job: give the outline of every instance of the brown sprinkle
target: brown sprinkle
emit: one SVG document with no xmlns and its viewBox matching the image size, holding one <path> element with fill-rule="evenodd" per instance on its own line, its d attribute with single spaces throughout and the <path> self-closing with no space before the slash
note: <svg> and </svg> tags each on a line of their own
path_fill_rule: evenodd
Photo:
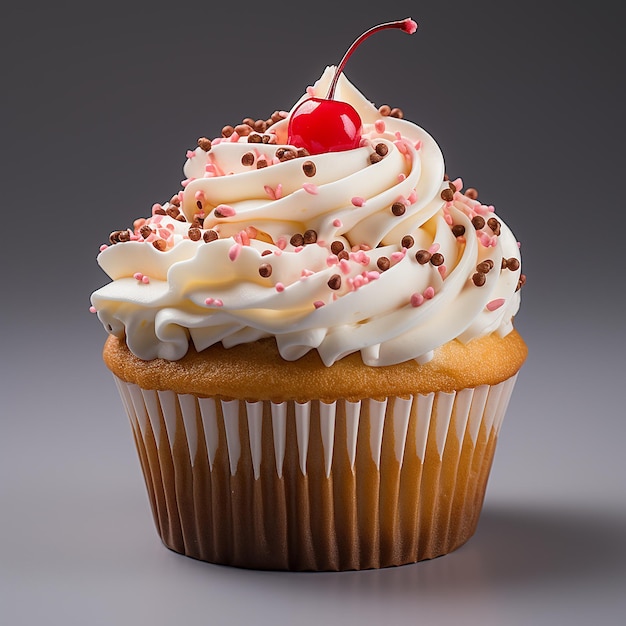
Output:
<svg viewBox="0 0 626 626">
<path fill-rule="evenodd" d="M 485 284 L 486 280 L 486 276 L 485 274 L 480 272 L 475 272 L 477 273 L 473 274 L 472 279 L 473 283 L 478 287 L 482 286 Z"/>
<path fill-rule="evenodd" d="M 240 136 L 247 136 L 251 133 L 252 129 L 248 124 L 240 124 L 236 126 L 235 125 L 234 131 Z"/>
<path fill-rule="evenodd" d="M 225 125 L 222 129 L 221 133 L 223 137 L 227 138 L 231 136 L 234 132 L 235 131 L 234 127 L 230 125 Z"/>
<path fill-rule="evenodd" d="M 316 242 L 317 240 L 317 233 L 314 229 L 310 229 L 304 232 L 303 239 L 305 244 L 312 244 Z"/>
<path fill-rule="evenodd" d="M 516 291 L 520 289 L 525 285 L 526 281 L 526 275 L 522 274 L 521 274 L 519 278 L 517 287 Z"/>
<path fill-rule="evenodd" d="M 386 105 L 381 105 L 378 110 L 381 115 L 384 116 L 388 116 L 391 114 L 391 110 L 392 110 L 390 106 L 385 104 Z"/>
<path fill-rule="evenodd" d="M 382 157 L 386 156 L 388 153 L 388 147 L 386 144 L 382 143 L 378 143 L 375 147 L 375 152 Z"/>
<path fill-rule="evenodd" d="M 272 253 L 272 251 L 268 249 L 265 249 L 261 254 L 261 256 L 265 256 L 273 254 Z"/>
<path fill-rule="evenodd" d="M 347 260 L 349 259 L 349 255 L 348 251 L 344 249 L 345 250 L 341 250 L 337 255 L 338 259 L 341 260 Z"/>
<path fill-rule="evenodd" d="M 180 197 L 176 194 L 172 196 L 173 197 L 169 200 L 169 204 L 180 207 L 181 202 Z"/>
<path fill-rule="evenodd" d="M 377 267 L 383 272 L 389 269 L 391 263 L 388 257 L 382 256 L 381 257 L 377 259 Z"/>
<path fill-rule="evenodd" d="M 316 166 L 314 162 L 309 160 L 306 160 L 302 165 L 302 169 L 304 173 L 307 177 L 313 177 L 316 173 Z"/>
<path fill-rule="evenodd" d="M 336 240 L 331 243 L 331 252 L 336 255 L 338 255 L 343 249 L 344 251 L 344 243 L 338 240 Z"/>
<path fill-rule="evenodd" d="M 162 252 L 166 250 L 167 246 L 166 240 L 162 239 L 157 239 L 153 242 L 153 246 L 158 250 Z"/>
<path fill-rule="evenodd" d="M 393 215 L 397 216 L 401 216 L 405 213 L 406 209 L 404 203 L 400 202 L 396 202 L 392 204 L 391 209 Z"/>
<path fill-rule="evenodd" d="M 506 265 L 509 270 L 514 271 L 518 270 L 520 266 L 519 260 L 514 257 L 510 258 L 506 260 Z"/>
<path fill-rule="evenodd" d="M 394 118 L 403 119 L 404 115 L 402 110 L 399 108 L 396 107 L 392 108 L 389 115 Z"/>
<path fill-rule="evenodd" d="M 464 235 L 465 233 L 465 226 L 461 224 L 457 224 L 452 227 L 452 232 L 455 237 L 460 237 Z"/>
<path fill-rule="evenodd" d="M 478 230 L 482 229 L 485 225 L 485 221 L 483 217 L 479 215 L 476 215 L 476 216 L 472 218 L 472 223 L 475 229 Z"/>
<path fill-rule="evenodd" d="M 335 274 L 331 276 L 331 277 L 328 281 L 328 285 L 330 289 L 334 290 L 338 290 L 341 286 L 341 284 L 342 280 L 340 275 L 339 274 Z"/>
<path fill-rule="evenodd" d="M 175 206 L 171 206 L 166 209 L 166 214 L 170 217 L 175 218 L 180 214 L 180 210 L 176 207 Z"/>
<path fill-rule="evenodd" d="M 431 264 L 436 267 L 441 266 L 444 262 L 445 261 L 444 256 L 440 253 L 437 252 L 431 255 L 430 262 Z"/>
<path fill-rule="evenodd" d="M 254 132 L 250 134 L 249 134 L 247 139 L 248 143 L 262 143 L 263 141 L 263 137 L 259 134 L 255 132 Z"/>
<path fill-rule="evenodd" d="M 114 231 L 110 233 L 109 237 L 109 241 L 111 244 L 115 244 L 120 242 L 120 234 L 124 231 Z"/>
<path fill-rule="evenodd" d="M 406 235 L 402 238 L 401 243 L 402 247 L 407 249 L 411 248 L 414 244 L 414 238 L 410 235 Z"/>
<path fill-rule="evenodd" d="M 153 232 L 151 228 L 147 225 L 143 225 L 139 231 L 141 236 L 145 239 L 147 239 Z"/>
<path fill-rule="evenodd" d="M 258 133 L 263 133 L 267 130 L 268 126 L 267 122 L 265 120 L 259 119 L 254 122 L 253 126 L 255 131 L 260 132 Z"/>
<path fill-rule="evenodd" d="M 476 268 L 477 272 L 483 273 L 485 274 L 489 272 L 494 267 L 494 263 L 491 259 L 487 259 L 477 264 Z"/>
<path fill-rule="evenodd" d="M 500 223 L 496 218 L 492 217 L 487 220 L 487 224 L 489 227 L 494 233 L 494 234 L 499 235 L 500 233 Z"/>
<path fill-rule="evenodd" d="M 208 152 L 211 150 L 212 144 L 210 140 L 205 137 L 201 137 L 197 140 L 197 144 L 203 151 Z"/>
<path fill-rule="evenodd" d="M 418 251 L 415 255 L 416 260 L 419 264 L 423 265 L 429 262 L 431 258 L 431 253 L 426 250 L 423 249 Z"/>
<path fill-rule="evenodd" d="M 297 157 L 297 153 L 293 150 L 288 148 L 279 148 L 276 152 L 276 157 L 282 162 L 286 161 L 291 160 Z"/>
<path fill-rule="evenodd" d="M 383 157 L 378 154 L 374 152 L 369 156 L 369 160 L 371 164 L 375 164 L 383 160 Z"/>
<path fill-rule="evenodd" d="M 185 216 L 183 214 L 179 214 L 175 219 L 180 222 L 185 222 L 187 221 Z"/>
<path fill-rule="evenodd" d="M 458 191 L 457 190 L 455 183 L 451 181 L 449 181 L 449 188 L 454 192 Z"/>
<path fill-rule="evenodd" d="M 297 156 L 299 157 L 303 157 L 310 156 L 310 155 L 309 151 L 305 148 L 298 148 L 297 151 Z"/>
<path fill-rule="evenodd" d="M 191 227 L 188 231 L 188 235 L 190 240 L 195 241 L 199 241 L 202 237 L 202 233 L 200 229 L 195 227 Z"/>
<path fill-rule="evenodd" d="M 267 159 L 263 157 L 258 159 L 256 165 L 257 169 L 261 169 L 267 167 L 268 165 Z"/>
<path fill-rule="evenodd" d="M 203 240 L 207 243 L 211 242 L 218 239 L 218 234 L 215 230 L 209 229 L 209 230 L 205 231 L 203 235 Z"/>
<path fill-rule="evenodd" d="M 258 270 L 261 277 L 267 278 L 268 277 L 272 274 L 272 267 L 269 263 L 265 263 L 260 265 Z"/>
<path fill-rule="evenodd" d="M 294 247 L 298 247 L 304 245 L 304 238 L 302 234 L 298 233 L 296 233 L 291 237 L 290 242 Z"/>
<path fill-rule="evenodd" d="M 166 213 L 165 209 L 161 208 L 157 208 L 154 210 L 154 214 L 157 215 L 166 215 Z"/>
<path fill-rule="evenodd" d="M 454 192 L 449 188 L 445 189 L 443 189 L 441 193 L 441 197 L 444 201 L 449 202 L 453 201 L 454 196 Z"/>
<path fill-rule="evenodd" d="M 474 188 L 467 188 L 464 195 L 470 199 L 475 200 L 478 198 L 478 191 Z"/>
<path fill-rule="evenodd" d="M 254 163 L 255 157 L 253 153 L 251 152 L 247 152 L 242 155 L 241 161 L 242 165 L 246 166 L 250 166 Z"/>
</svg>

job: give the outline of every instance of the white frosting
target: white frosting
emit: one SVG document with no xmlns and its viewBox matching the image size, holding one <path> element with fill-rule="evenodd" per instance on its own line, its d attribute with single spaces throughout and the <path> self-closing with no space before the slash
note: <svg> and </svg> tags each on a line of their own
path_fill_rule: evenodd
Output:
<svg viewBox="0 0 626 626">
<path fill-rule="evenodd" d="M 435 349 L 456 337 L 464 342 L 492 332 L 509 333 L 519 305 L 519 269 L 501 269 L 502 259 L 519 259 L 519 245 L 500 217 L 499 237 L 487 225 L 478 232 L 471 223 L 472 216 L 495 217 L 493 209 L 456 191 L 451 201 L 442 200 L 441 192 L 450 186 L 444 179 L 444 159 L 432 136 L 408 120 L 382 116 L 342 75 L 335 97 L 354 106 L 363 120 L 362 148 L 279 161 L 275 156 L 278 147 L 286 145 L 288 118 L 272 126 L 268 132 L 276 136 L 276 144 L 248 143 L 247 137 L 216 140 L 208 153 L 197 147 L 183 168 L 187 177 L 180 208 L 188 223 L 166 216 L 153 216 L 145 222 L 158 232 L 146 240 L 135 231 L 132 240 L 107 247 L 97 256 L 100 265 L 113 281 L 92 294 L 92 303 L 108 332 L 125 338 L 131 351 L 142 359 L 180 359 L 187 351 L 191 340 L 198 352 L 220 341 L 227 347 L 273 335 L 283 358 L 291 361 L 316 348 L 326 365 L 359 350 L 366 365 L 387 365 L 414 359 L 427 362 Z M 219 239 L 207 243 L 188 239 L 189 224 L 197 213 L 199 200 L 205 214 L 203 229 L 218 231 Z M 443 254 L 445 270 L 416 260 L 415 253 L 422 249 Z M 472 280 L 477 264 L 486 259 L 494 261 L 483 286 L 476 286 Z M 314 230 L 318 240 L 296 248 L 289 243 L 293 234 Z M 334 69 L 329 67 L 313 89 L 313 95 L 324 97 Z M 242 156 L 248 152 L 267 159 L 269 166 L 242 165 Z M 341 261 L 330 250 L 333 241 L 341 241 L 351 256 Z M 379 143 L 389 150 L 382 160 L 372 165 L 369 158 Z M 306 160 L 315 163 L 316 174 L 309 178 L 301 167 Z M 151 241 L 166 234 L 167 250 L 158 251 Z M 391 212 L 391 205 L 398 200 L 407 206 L 399 218 Z M 458 238 L 451 231 L 452 224 L 465 226 L 465 236 Z M 390 260 L 390 268 L 382 272 L 376 263 L 381 256 Z M 258 271 L 261 264 L 271 264 L 271 275 L 263 278 Z M 336 274 L 341 277 L 340 289 L 331 289 L 328 282 Z M 401 243 L 408 234 L 415 242 L 408 250 Z M 222 206 L 225 218 L 214 215 Z"/>
</svg>

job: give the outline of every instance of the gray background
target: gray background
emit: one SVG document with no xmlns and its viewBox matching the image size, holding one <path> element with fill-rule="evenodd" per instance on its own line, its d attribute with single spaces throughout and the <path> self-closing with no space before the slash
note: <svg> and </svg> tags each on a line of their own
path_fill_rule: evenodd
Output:
<svg viewBox="0 0 626 626">
<path fill-rule="evenodd" d="M 624 69 L 623 17 L 612 2 L 393 2 L 366 9 L 362 2 L 218 3 L 178 2 L 173 6 L 42 3 L 1 10 L 1 197 L 0 260 L 3 278 L 0 333 L 0 623 L 10 625 L 190 624 L 375 623 L 392 621 L 481 624 L 619 624 L 626 613 L 626 524 L 624 372 L 624 145 Z M 421 23 L 416 36 L 385 32 L 368 41 L 351 60 L 346 75 L 376 104 L 390 103 L 432 133 L 443 149 L 449 174 L 480 190 L 482 200 L 493 204 L 522 242 L 523 270 L 529 276 L 516 324 L 531 349 L 502 430 L 481 523 L 475 537 L 457 552 L 433 561 L 389 570 L 336 574 L 292 574 L 246 571 L 195 562 L 168 551 L 157 540 L 128 426 L 112 381 L 99 356 L 105 333 L 89 309 L 89 294 L 107 281 L 94 259 L 111 230 L 124 227 L 178 190 L 186 152 L 200 135 L 216 136 L 223 125 L 289 107 L 329 63 L 336 63 L 355 36 L 375 23 L 410 16 Z"/>
</svg>

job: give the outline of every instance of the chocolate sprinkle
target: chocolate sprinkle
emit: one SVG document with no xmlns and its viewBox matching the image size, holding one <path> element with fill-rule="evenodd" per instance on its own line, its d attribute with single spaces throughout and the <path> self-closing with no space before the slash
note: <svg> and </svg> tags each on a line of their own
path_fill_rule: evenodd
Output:
<svg viewBox="0 0 626 626">
<path fill-rule="evenodd" d="M 241 160 L 242 165 L 246 166 L 250 166 L 254 163 L 255 157 L 253 153 L 251 152 L 246 152 L 246 153 L 242 155 Z"/>
<path fill-rule="evenodd" d="M 162 239 L 158 239 L 153 242 L 153 246 L 158 250 L 162 252 L 166 250 L 167 246 L 166 240 Z"/>
<path fill-rule="evenodd" d="M 378 143 L 375 147 L 375 152 L 382 157 L 386 156 L 388 153 L 388 147 L 386 144 L 382 143 Z"/>
<path fill-rule="evenodd" d="M 294 247 L 298 247 L 304 245 L 304 238 L 302 234 L 298 233 L 296 233 L 291 237 L 290 242 Z"/>
<path fill-rule="evenodd" d="M 475 272 L 477 273 L 473 274 L 472 279 L 473 283 L 478 287 L 482 286 L 485 284 L 486 280 L 486 276 L 485 274 L 480 272 Z"/>
<path fill-rule="evenodd" d="M 205 231 L 203 235 L 203 239 L 206 243 L 210 243 L 210 242 L 218 239 L 218 233 L 214 230 L 210 229 L 210 230 Z"/>
<path fill-rule="evenodd" d="M 328 281 L 328 285 L 330 289 L 334 290 L 338 290 L 341 286 L 341 281 L 342 283 L 341 277 L 339 274 L 335 274 L 331 276 L 331 277 Z"/>
<path fill-rule="evenodd" d="M 423 265 L 429 262 L 432 256 L 430 252 L 426 250 L 423 249 L 418 251 L 415 255 L 416 260 L 419 264 Z"/>
<path fill-rule="evenodd" d="M 371 164 L 375 164 L 383 160 L 383 157 L 378 154 L 374 152 L 369 156 L 369 160 Z"/>
<path fill-rule="evenodd" d="M 211 150 L 212 144 L 210 140 L 208 138 L 204 137 L 200 137 L 197 141 L 197 145 L 205 152 L 209 152 Z"/>
<path fill-rule="evenodd" d="M 452 227 L 452 232 L 455 237 L 460 237 L 464 235 L 465 233 L 465 226 L 461 224 L 457 224 Z"/>
<path fill-rule="evenodd" d="M 260 265 L 258 270 L 261 277 L 267 278 L 268 277 L 272 274 L 272 267 L 269 263 L 265 263 Z"/>
<path fill-rule="evenodd" d="M 315 176 L 316 172 L 316 166 L 314 162 L 309 160 L 306 160 L 302 165 L 302 169 L 304 173 L 307 177 L 311 177 Z"/>
<path fill-rule="evenodd" d="M 402 247 L 407 249 L 411 248 L 414 244 L 414 238 L 410 235 L 406 235 L 402 238 L 401 243 Z"/>
<path fill-rule="evenodd" d="M 384 256 L 382 256 L 377 259 L 377 266 L 380 270 L 384 272 L 384 271 L 388 270 L 391 265 L 390 259 Z"/>
<path fill-rule="evenodd" d="M 474 188 L 467 188 L 464 195 L 470 199 L 475 200 L 478 198 L 478 191 Z"/>
<path fill-rule="evenodd" d="M 396 202 L 392 204 L 391 209 L 393 215 L 397 216 L 401 216 L 405 213 L 406 209 L 404 203 L 400 202 Z"/>
<path fill-rule="evenodd" d="M 348 251 L 344 249 L 345 250 L 341 250 L 337 255 L 338 259 L 341 260 L 347 260 L 349 259 L 349 255 Z"/>
<path fill-rule="evenodd" d="M 441 266 L 444 262 L 445 261 L 444 256 L 440 253 L 437 252 L 431 255 L 430 262 L 431 264 L 436 267 Z"/>
<path fill-rule="evenodd" d="M 392 110 L 390 106 L 385 104 L 386 105 L 381 105 L 378 110 L 381 115 L 384 116 L 388 116 L 391 114 L 391 110 Z"/>
<path fill-rule="evenodd" d="M 487 220 L 487 224 L 492 231 L 493 231 L 495 235 L 500 235 L 500 223 L 496 218 L 492 217 Z"/>
<path fill-rule="evenodd" d="M 151 228 L 148 225 L 144 224 L 141 228 L 139 232 L 141 236 L 145 239 L 147 239 L 153 232 Z"/>
<path fill-rule="evenodd" d="M 487 274 L 494 266 L 494 262 L 490 259 L 486 259 L 478 264 L 477 263 L 476 270 L 479 272 Z"/>
<path fill-rule="evenodd" d="M 482 229 L 485 225 L 485 221 L 483 217 L 479 215 L 477 215 L 471 219 L 472 223 L 475 229 L 478 230 Z"/>
<path fill-rule="evenodd" d="M 231 136 L 234 132 L 234 127 L 230 125 L 225 125 L 222 129 L 221 133 L 223 137 L 227 138 Z"/>
<path fill-rule="evenodd" d="M 314 229 L 310 229 L 304 232 L 303 239 L 305 244 L 311 244 L 316 242 L 317 240 L 317 233 Z"/>
<path fill-rule="evenodd" d="M 454 196 L 454 192 L 449 188 L 445 189 L 443 189 L 440 195 L 443 200 L 447 202 L 451 202 L 453 200 Z"/>
<path fill-rule="evenodd" d="M 195 227 L 191 227 L 188 231 L 188 235 L 190 240 L 195 241 L 199 241 L 202 237 L 202 233 L 200 229 Z"/>
<path fill-rule="evenodd" d="M 338 240 L 336 240 L 331 243 L 331 252 L 336 255 L 338 255 L 343 249 L 344 251 L 344 243 Z"/>
</svg>

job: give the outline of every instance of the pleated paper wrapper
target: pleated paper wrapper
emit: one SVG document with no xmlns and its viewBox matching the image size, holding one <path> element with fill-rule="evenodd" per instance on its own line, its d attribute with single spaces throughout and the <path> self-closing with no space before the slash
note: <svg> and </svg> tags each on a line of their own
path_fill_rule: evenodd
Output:
<svg viewBox="0 0 626 626">
<path fill-rule="evenodd" d="M 476 529 L 499 431 L 517 376 L 495 385 L 384 400 L 284 402 L 230 400 L 143 389 L 115 378 L 130 420 L 158 533 L 165 545 L 175 551 L 200 560 L 248 568 L 291 570 L 348 570 L 387 567 L 433 558 L 450 552 L 466 542 Z"/>
</svg>

